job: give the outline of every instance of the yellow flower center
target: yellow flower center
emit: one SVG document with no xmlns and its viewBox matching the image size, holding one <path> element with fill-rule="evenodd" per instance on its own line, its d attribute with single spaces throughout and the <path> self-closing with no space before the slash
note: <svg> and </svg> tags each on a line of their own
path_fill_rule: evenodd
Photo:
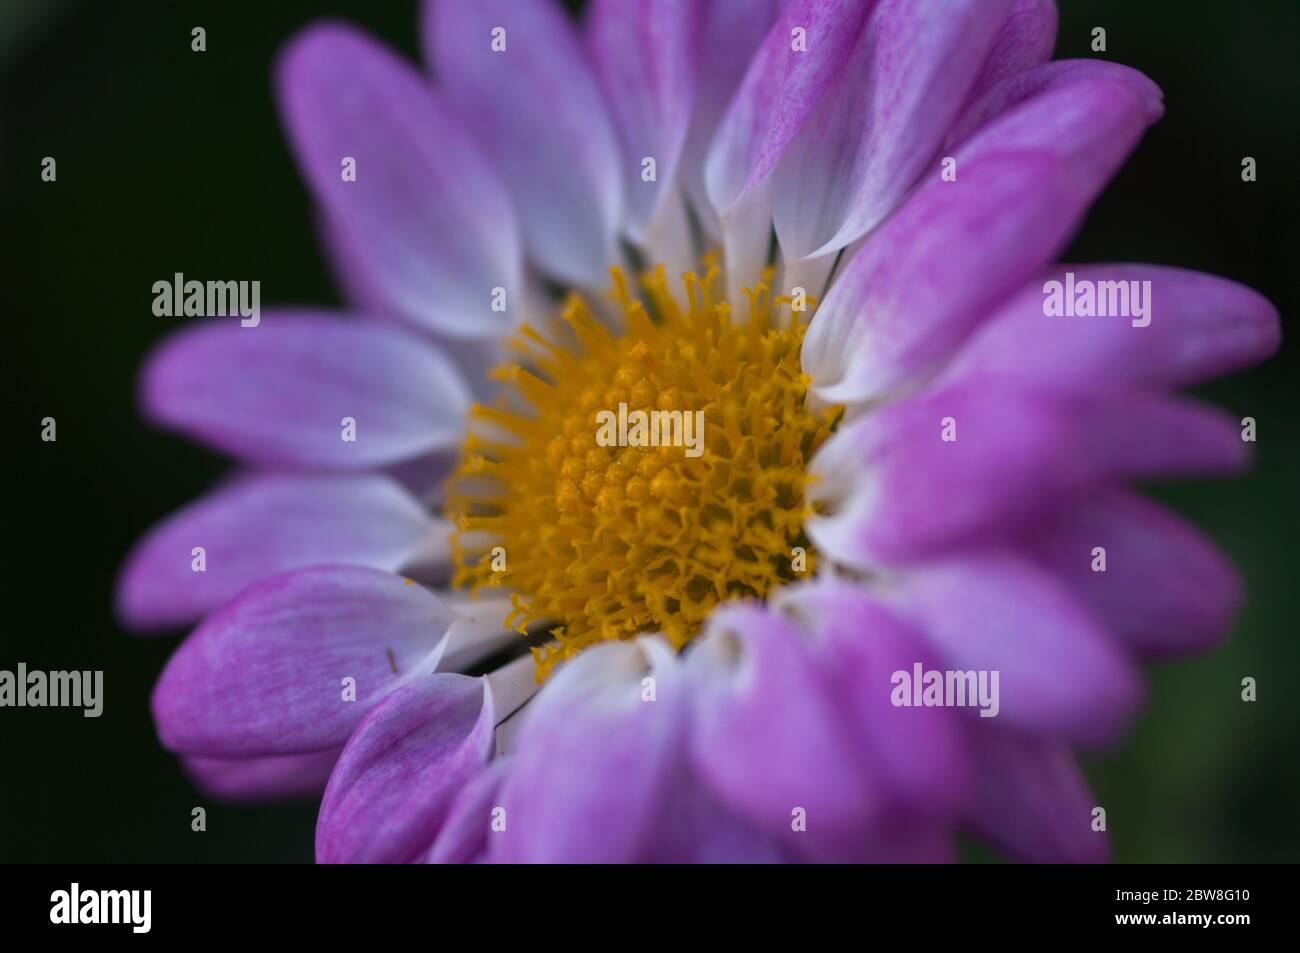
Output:
<svg viewBox="0 0 1300 953">
<path fill-rule="evenodd" d="M 694 636 L 716 603 L 736 597 L 763 597 L 774 587 L 813 572 L 815 556 L 803 532 L 807 462 L 838 421 L 840 408 L 812 410 L 806 402 L 809 381 L 800 368 L 800 345 L 814 302 L 780 322 L 791 300 L 769 295 L 770 274 L 750 291 L 744 319 L 734 319 L 730 303 L 713 297 L 719 271 L 709 258 L 704 277 L 684 274 L 685 309 L 669 293 L 662 266 L 643 279 L 655 317 L 628 290 L 621 272 L 614 270 L 615 294 L 628 332 L 616 338 L 595 318 L 583 298 L 571 293 L 552 334 L 525 325 L 513 346 L 521 362 L 493 372 L 508 385 L 496 406 L 475 405 L 458 468 L 447 483 L 447 513 L 453 524 L 454 584 L 475 591 L 486 585 L 510 588 L 513 608 L 505 623 L 523 632 L 532 623 L 550 622 L 555 641 L 534 651 L 542 679 L 556 662 L 600 641 L 660 631 L 679 649 Z"/>
</svg>

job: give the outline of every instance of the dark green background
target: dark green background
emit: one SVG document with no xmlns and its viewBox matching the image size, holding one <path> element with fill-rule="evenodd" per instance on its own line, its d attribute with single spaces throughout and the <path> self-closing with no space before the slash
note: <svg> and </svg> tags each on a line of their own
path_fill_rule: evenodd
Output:
<svg viewBox="0 0 1300 953">
<path fill-rule="evenodd" d="M 269 67 L 276 48 L 301 25 L 321 14 L 345 15 L 414 57 L 417 44 L 414 2 L 75 2 L 0 0 L 0 221 L 6 442 L 0 585 L 0 668 L 105 669 L 106 713 L 94 721 L 71 709 L 0 709 L 0 861 L 309 860 L 315 819 L 314 805 L 209 806 L 207 833 L 190 832 L 190 809 L 203 802 L 155 739 L 147 705 L 149 691 L 175 640 L 141 640 L 118 630 L 109 610 L 113 579 L 125 550 L 150 523 L 199 494 L 227 464 L 190 443 L 142 427 L 134 405 L 134 377 L 142 355 L 177 323 L 151 315 L 151 283 L 174 272 L 262 277 L 265 303 L 334 303 L 337 299 L 315 243 L 308 199 L 286 150 L 269 93 Z M 1249 583 L 1249 602 L 1229 642 L 1213 654 L 1152 669 L 1149 707 L 1128 744 L 1088 765 L 1120 861 L 1275 861 L 1300 859 L 1297 595 L 1297 350 L 1290 343 L 1269 364 L 1205 389 L 1208 397 L 1259 422 L 1258 466 L 1246 480 L 1158 488 L 1161 495 L 1208 530 L 1229 552 Z M 1297 46 L 1300 6 L 1293 0 L 1237 2 L 1064 2 L 1058 56 L 1088 56 L 1091 27 L 1107 28 L 1110 58 L 1147 71 L 1165 90 L 1167 112 L 1091 214 L 1069 259 L 1173 263 L 1229 276 L 1264 291 L 1288 320 L 1297 308 Z M 1238 685 L 1245 674 L 1259 678 L 1259 702 L 1242 704 Z M 57 417 L 58 442 L 39 442 L 39 420 Z M 1259 182 L 1241 183 L 1243 155 L 1258 159 Z M 208 52 L 190 52 L 190 28 L 207 28 Z M 39 181 L 40 160 L 58 159 L 57 184 Z"/>
</svg>

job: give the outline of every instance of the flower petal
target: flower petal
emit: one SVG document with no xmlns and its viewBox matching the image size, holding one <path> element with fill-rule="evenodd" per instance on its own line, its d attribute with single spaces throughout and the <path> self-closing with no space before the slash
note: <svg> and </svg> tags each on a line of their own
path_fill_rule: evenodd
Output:
<svg viewBox="0 0 1300 953">
<path fill-rule="evenodd" d="M 715 610 L 701 636 L 693 644 L 686 662 L 693 712 L 689 746 L 692 769 L 730 809 L 748 820 L 759 831 L 784 843 L 806 842 L 805 849 L 815 852 L 839 840 L 863 837 L 877 818 L 882 794 L 879 779 L 873 777 L 851 730 L 837 709 L 828 683 L 802 643 L 801 633 L 789 620 L 754 605 L 740 604 Z M 799 811 L 805 812 L 807 829 L 791 839 L 791 826 Z"/>
<path fill-rule="evenodd" d="M 977 787 L 967 815 L 967 823 L 975 833 L 1014 858 L 1033 863 L 1101 863 L 1110 859 L 1107 834 L 1092 829 L 1095 802 L 1069 750 L 1058 743 L 1030 739 L 984 722 L 970 725 L 969 740 L 976 767 Z"/>
<path fill-rule="evenodd" d="M 796 857 L 774 839 L 758 831 L 743 818 L 733 813 L 709 789 L 693 776 L 686 765 L 681 765 L 680 775 L 667 786 L 671 794 L 664 806 L 663 815 L 657 827 L 656 846 L 651 859 L 654 863 L 681 864 L 737 864 L 784 863 Z"/>
<path fill-rule="evenodd" d="M 266 317 L 256 329 L 212 322 L 171 336 L 152 354 L 143 372 L 142 401 L 146 414 L 158 424 L 184 432 L 249 462 L 272 467 L 364 468 L 393 463 L 457 443 L 470 398 L 454 366 L 431 345 L 398 328 L 380 323 L 344 320 L 318 313 L 284 313 Z M 355 439 L 346 439 L 346 417 L 355 421 Z"/>
<path fill-rule="evenodd" d="M 795 618 L 812 637 L 809 650 L 836 694 L 840 718 L 853 727 L 863 755 L 876 775 L 885 781 L 899 809 L 924 815 L 952 818 L 964 794 L 966 769 L 961 728 L 951 713 L 937 708 L 900 707 L 893 704 L 893 677 L 899 670 L 910 674 L 916 662 L 933 668 L 934 653 L 922 635 L 891 613 L 861 585 L 831 576 L 812 583 L 785 588 L 774 595 L 772 604 Z"/>
<path fill-rule="evenodd" d="M 483 680 L 454 674 L 432 673 L 412 681 L 393 691 L 363 719 L 344 749 L 323 797 L 316 832 L 316 858 L 319 863 L 406 863 L 419 857 L 428 847 L 454 799 L 466 783 L 482 770 L 492 753 L 494 720 L 491 694 Z"/>
<path fill-rule="evenodd" d="M 176 651 L 162 673 L 152 698 L 153 711 L 163 745 L 181 753 L 222 757 L 244 757 L 303 753 L 343 744 L 366 711 L 398 684 L 425 674 L 437 667 L 445 644 L 444 636 L 457 617 L 434 594 L 391 573 L 362 567 L 336 566 L 301 569 L 257 583 L 203 622 Z M 355 679 L 351 701 L 346 679 Z"/>
<path fill-rule="evenodd" d="M 1054 521 L 1027 536 L 1025 546 L 1046 566 L 1068 583 L 1072 590 L 1134 650 L 1149 655 L 1205 651 L 1225 636 L 1241 600 L 1241 584 L 1234 569 L 1203 533 L 1162 507 L 1129 491 L 1114 487 L 1073 506 Z M 1096 547 L 1104 548 L 1104 571 L 1096 571 Z"/>
<path fill-rule="evenodd" d="M 1060 162 L 1048 156 L 1022 153 L 973 160 L 962 167 L 956 181 L 932 180 L 871 236 L 837 278 L 814 316 L 802 349 L 803 368 L 812 378 L 815 396 L 830 403 L 864 402 L 891 393 L 944 360 L 1005 295 L 1018 288 L 1061 248 L 1084 208 L 1077 185 Z"/>
<path fill-rule="evenodd" d="M 461 864 L 479 861 L 487 858 L 490 835 L 504 833 L 508 830 L 493 830 L 493 811 L 502 810 L 500 795 L 510 760 L 506 757 L 496 757 L 463 787 L 452 802 L 441 827 L 425 858 L 427 863 L 442 864 Z"/>
<path fill-rule="evenodd" d="M 705 178 L 712 205 L 725 218 L 743 195 L 769 177 L 790 142 L 796 137 L 825 94 L 837 84 L 874 0 L 795 0 L 789 3 L 755 54 L 718 131 L 706 161 Z M 804 30 L 806 50 L 795 49 L 793 30 Z"/>
<path fill-rule="evenodd" d="M 944 151 L 957 158 L 958 178 L 963 161 L 999 152 L 1044 151 L 1068 162 L 1090 200 L 1098 194 L 1136 144 L 1142 133 L 1163 114 L 1162 94 L 1158 86 L 1141 72 L 1118 64 L 1097 60 L 1063 60 L 1050 62 L 1003 79 L 980 100 L 971 104 L 951 133 Z"/>
<path fill-rule="evenodd" d="M 354 28 L 332 21 L 307 28 L 282 52 L 275 77 L 283 118 L 302 173 L 333 226 L 346 232 L 348 250 L 370 276 L 366 285 L 383 293 L 392 312 L 421 326 L 461 337 L 497 337 L 511 325 L 511 312 L 492 310 L 493 288 L 504 287 L 509 305 L 522 285 L 522 251 L 515 216 L 507 193 L 478 146 L 418 71 Z M 355 159 L 355 180 L 345 179 L 343 162 Z"/>
<path fill-rule="evenodd" d="M 796 0 L 788 4 L 755 54 L 711 144 L 705 163 L 705 182 L 709 199 L 722 220 L 728 291 L 733 300 L 740 299 L 741 288 L 753 285 L 766 261 L 771 233 L 772 173 L 785 150 L 804 127 L 825 94 L 836 85 L 874 0 Z M 796 49 L 794 30 L 802 30 L 806 49 Z"/>
<path fill-rule="evenodd" d="M 319 208 L 316 218 L 316 239 L 329 267 L 341 300 L 348 310 L 363 314 L 386 315 L 389 309 L 388 297 L 383 287 L 382 275 L 374 274 L 357 250 L 358 240 L 344 227 L 331 222 L 327 210 Z"/>
<path fill-rule="evenodd" d="M 118 610 L 131 627 L 155 629 L 191 623 L 219 606 L 250 584 L 280 572 L 320 563 L 350 563 L 395 571 L 440 536 L 449 551 L 448 532 L 391 479 L 376 475 L 246 474 L 174 514 L 152 529 L 129 557 L 118 584 Z M 193 570 L 195 547 L 203 548 L 204 571 Z"/>
<path fill-rule="evenodd" d="M 1069 398 L 975 381 L 872 411 L 841 427 L 815 455 L 810 468 L 817 478 L 808 494 L 831 513 L 810 518 L 806 527 L 815 544 L 839 561 L 865 569 L 911 561 L 946 549 L 1008 538 L 1050 513 L 1066 499 L 1117 480 L 1240 471 L 1250 456 L 1234 421 L 1215 409 L 1190 401 L 1143 393 L 1122 393 L 1098 399 Z"/>
<path fill-rule="evenodd" d="M 885 218 L 931 163 L 996 41 L 1012 0 L 878 0 L 845 63 L 842 79 L 823 97 L 807 121 L 806 133 L 791 141 L 774 173 L 774 222 L 784 255 L 791 260 L 831 254 L 863 235 Z"/>
<path fill-rule="evenodd" d="M 718 213 L 709 198 L 704 178 L 704 167 L 709 148 L 734 94 L 755 52 L 777 18 L 785 0 L 710 0 L 704 7 L 700 26 L 703 50 L 708 53 L 700 58 L 695 105 L 681 163 L 681 180 L 701 227 L 714 241 L 722 238 L 722 227 Z"/>
<path fill-rule="evenodd" d="M 1008 78 L 1050 60 L 1055 45 L 1058 22 L 1058 16 L 1054 0 L 1015 0 L 971 93 L 970 103 L 980 102 L 988 92 Z"/>
<path fill-rule="evenodd" d="M 1136 386 L 1185 387 L 1253 365 L 1275 352 L 1281 340 L 1277 309 L 1257 292 L 1229 280 L 1197 272 L 1146 264 L 1055 265 L 1012 297 L 976 332 L 941 375 L 944 382 L 980 376 L 1006 378 L 1052 390 L 1084 393 Z M 1072 280 L 1073 287 L 1116 288 L 1122 310 L 1132 313 L 1132 291 L 1150 283 L 1143 295 L 1149 313 L 1142 318 L 1118 316 L 1056 317 L 1045 314 L 1050 281 L 1060 282 L 1062 296 Z"/>
<path fill-rule="evenodd" d="M 996 718 L 1032 735 L 1065 738 L 1078 743 L 1094 745 L 1112 741 L 1136 712 L 1143 690 L 1133 661 L 1110 638 L 1097 619 L 1076 600 L 1065 585 L 1027 559 L 1009 552 L 991 550 L 974 552 L 911 568 L 882 590 L 880 598 L 924 633 L 948 670 L 986 672 L 998 672 L 997 706 L 982 710 L 976 722 Z"/>
<path fill-rule="evenodd" d="M 214 798 L 229 802 L 249 802 L 318 797 L 323 793 L 329 776 L 340 754 L 340 749 L 332 748 L 324 751 L 302 754 L 242 759 L 223 759 L 200 757 L 182 758 L 186 772 L 200 789 Z"/>
<path fill-rule="evenodd" d="M 616 137 L 587 54 L 567 17 L 553 0 L 434 0 L 425 4 L 424 47 L 440 83 L 464 124 L 492 160 L 514 198 L 528 253 L 546 272 L 565 282 L 605 288 L 622 214 L 625 169 Z M 493 29 L 505 29 L 505 50 L 493 51 Z"/>
<path fill-rule="evenodd" d="M 691 119 L 699 57 L 699 5 L 692 0 L 593 0 L 588 9 L 588 37 L 592 60 L 608 100 L 621 143 L 626 202 L 625 231 L 634 242 L 641 242 L 674 180 Z M 643 180 L 643 160 L 655 159 L 655 180 Z"/>
<path fill-rule="evenodd" d="M 657 638 L 643 638 L 634 643 L 608 642 L 587 650 L 560 668 L 528 707 L 502 795 L 508 829 L 492 841 L 491 859 L 504 862 L 591 863 L 633 861 L 645 858 L 654 846 L 654 828 L 669 780 L 674 774 L 683 720 L 681 678 L 677 660 L 665 642 Z M 653 700 L 645 700 L 648 684 L 654 684 Z"/>
</svg>

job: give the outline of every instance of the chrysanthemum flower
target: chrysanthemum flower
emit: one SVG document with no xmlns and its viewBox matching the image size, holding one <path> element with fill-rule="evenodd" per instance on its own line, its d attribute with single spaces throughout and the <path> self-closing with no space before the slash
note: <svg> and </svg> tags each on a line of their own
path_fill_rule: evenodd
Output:
<svg viewBox="0 0 1300 953">
<path fill-rule="evenodd" d="M 1114 741 L 1140 707 L 1140 658 L 1204 650 L 1224 633 L 1239 597 L 1235 574 L 1201 533 L 1125 486 L 1138 479 L 1239 471 L 1248 460 L 1236 421 L 1173 390 L 1262 360 L 1278 343 L 1277 313 L 1261 296 L 1230 281 L 1164 266 L 1052 264 L 1092 202 L 1162 109 L 1160 91 L 1141 73 L 1103 60 L 1048 62 L 1057 20 L 1051 0 L 594 0 L 580 31 L 548 0 L 434 0 L 422 22 L 428 76 L 344 24 L 311 26 L 284 51 L 275 80 L 290 141 L 319 208 L 321 232 L 351 305 L 346 315 L 305 308 L 266 316 L 256 329 L 223 319 L 177 333 L 147 362 L 141 397 L 149 418 L 230 454 L 247 469 L 148 534 L 122 575 L 121 612 L 140 629 L 201 622 L 168 663 L 152 701 L 161 738 L 208 791 L 234 798 L 324 792 L 316 839 L 320 861 L 944 860 L 963 829 L 1026 860 L 1100 860 L 1108 852 L 1072 750 Z M 925 670 L 999 673 L 998 712 L 897 704 L 895 674 Z M 1058 317 L 1044 309 L 1045 282 L 1149 282 L 1149 325 L 1120 316 Z M 702 450 L 598 442 L 599 413 L 628 410 L 703 413 Z"/>
</svg>

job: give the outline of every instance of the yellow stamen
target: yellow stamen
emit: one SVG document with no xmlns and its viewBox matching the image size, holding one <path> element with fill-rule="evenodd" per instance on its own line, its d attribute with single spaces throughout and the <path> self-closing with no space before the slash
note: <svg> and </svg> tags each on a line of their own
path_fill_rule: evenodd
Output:
<svg viewBox="0 0 1300 953">
<path fill-rule="evenodd" d="M 447 489 L 447 514 L 457 528 L 453 536 L 454 584 L 475 591 L 484 586 L 505 586 L 514 591 L 508 625 L 522 631 L 533 623 L 550 622 L 556 641 L 535 652 L 540 680 L 556 662 L 603 640 L 628 638 L 644 632 L 663 632 L 677 648 L 689 642 L 717 602 L 736 597 L 763 597 L 772 588 L 805 575 L 795 571 L 795 547 L 804 549 L 809 574 L 816 558 L 803 532 L 807 462 L 840 418 L 840 408 L 811 410 L 806 401 L 809 380 L 800 369 L 800 349 L 806 324 L 798 320 L 783 328 L 773 312 L 789 299 L 771 297 L 771 272 L 748 294 L 747 319 L 736 323 L 730 303 L 713 296 L 720 272 L 710 256 L 703 275 L 685 274 L 685 310 L 669 291 L 662 265 L 642 279 L 658 320 L 651 320 L 617 268 L 611 273 L 628 332 L 617 339 L 597 320 L 581 297 L 570 294 L 561 312 L 577 343 L 568 347 L 526 326 L 512 346 L 528 367 L 512 366 L 494 372 L 514 399 L 472 409 L 471 418 L 495 435 L 471 434 Z M 692 457 L 683 446 L 600 446 L 597 414 L 616 411 L 622 402 L 632 411 L 703 411 L 703 452 Z"/>
</svg>

